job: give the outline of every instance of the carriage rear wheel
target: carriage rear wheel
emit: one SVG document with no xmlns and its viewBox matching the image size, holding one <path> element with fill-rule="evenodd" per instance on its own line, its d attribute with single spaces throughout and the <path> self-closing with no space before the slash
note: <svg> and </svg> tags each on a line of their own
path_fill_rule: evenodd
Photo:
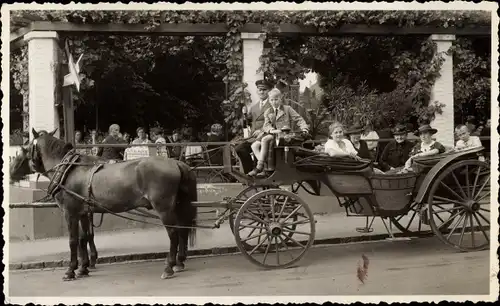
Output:
<svg viewBox="0 0 500 306">
<path fill-rule="evenodd" d="M 289 267 L 301 260 L 314 241 L 315 231 L 315 223 L 313 214 L 307 204 L 294 193 L 280 189 L 268 189 L 251 196 L 240 209 L 236 215 L 234 236 L 238 247 L 244 256 L 255 265 L 266 268 L 284 268 Z M 245 220 L 256 221 L 255 224 L 249 225 Z M 254 234 L 247 235 L 247 230 Z M 256 245 L 250 249 L 249 244 Z M 249 243 L 252 239 L 255 243 Z"/>
<path fill-rule="evenodd" d="M 428 215 L 431 227 L 439 239 L 445 243 L 461 251 L 474 251 L 487 249 L 489 245 L 490 215 L 490 167 L 488 163 L 477 160 L 465 160 L 456 163 L 445 169 L 436 179 L 431 188 L 428 200 Z M 442 228 L 444 223 L 449 230 L 444 232 Z"/>
</svg>

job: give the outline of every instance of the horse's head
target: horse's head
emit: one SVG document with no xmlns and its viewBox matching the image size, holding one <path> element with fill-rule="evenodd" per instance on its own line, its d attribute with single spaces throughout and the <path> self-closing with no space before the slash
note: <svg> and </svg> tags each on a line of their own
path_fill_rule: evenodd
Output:
<svg viewBox="0 0 500 306">
<path fill-rule="evenodd" d="M 49 132 L 42 130 L 38 132 L 32 129 L 33 139 L 27 146 L 21 148 L 21 152 L 15 157 L 10 166 L 10 172 L 11 180 L 15 182 L 23 179 L 26 175 L 31 174 L 36 172 L 43 173 L 46 171 L 42 154 L 47 150 L 43 149 L 47 146 L 47 139 L 57 139 L 53 137 L 57 129 L 51 132 Z"/>
<path fill-rule="evenodd" d="M 11 182 L 17 182 L 23 179 L 28 175 L 34 173 L 30 165 L 30 160 L 28 156 L 28 149 L 24 147 L 21 147 L 21 151 L 15 157 L 10 164 L 10 178 Z"/>
</svg>

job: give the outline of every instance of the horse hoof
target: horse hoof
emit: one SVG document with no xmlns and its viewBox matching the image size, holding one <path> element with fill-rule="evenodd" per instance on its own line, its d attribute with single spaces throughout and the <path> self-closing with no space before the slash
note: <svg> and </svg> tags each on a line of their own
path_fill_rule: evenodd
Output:
<svg viewBox="0 0 500 306">
<path fill-rule="evenodd" d="M 177 265 L 173 267 L 173 271 L 177 273 L 177 272 L 181 272 L 185 270 L 185 267 L 183 266 Z"/>
<path fill-rule="evenodd" d="M 89 269 L 95 270 L 96 269 L 96 265 L 94 264 L 92 265 L 91 266 L 90 264 Z"/>
<path fill-rule="evenodd" d="M 62 281 L 72 281 L 76 280 L 76 279 L 75 275 L 64 275 L 62 279 L 64 280 Z"/>
<path fill-rule="evenodd" d="M 163 272 L 162 276 L 161 274 L 161 279 L 168 279 L 174 277 L 174 273 L 172 272 Z"/>
</svg>

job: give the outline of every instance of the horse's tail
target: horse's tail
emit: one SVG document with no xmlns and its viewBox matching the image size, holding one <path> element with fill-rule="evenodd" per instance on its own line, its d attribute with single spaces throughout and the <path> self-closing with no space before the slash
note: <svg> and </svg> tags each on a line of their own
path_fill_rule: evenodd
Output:
<svg viewBox="0 0 500 306">
<path fill-rule="evenodd" d="M 197 207 L 192 203 L 198 200 L 197 189 L 197 179 L 195 174 L 188 165 L 182 162 L 178 162 L 178 166 L 181 173 L 181 177 L 179 185 L 178 199 L 179 210 L 181 213 L 181 218 L 185 220 L 186 226 L 190 226 L 191 228 L 188 233 L 189 241 L 191 247 L 195 246 L 196 231 L 197 221 L 196 223 L 197 213 Z"/>
</svg>

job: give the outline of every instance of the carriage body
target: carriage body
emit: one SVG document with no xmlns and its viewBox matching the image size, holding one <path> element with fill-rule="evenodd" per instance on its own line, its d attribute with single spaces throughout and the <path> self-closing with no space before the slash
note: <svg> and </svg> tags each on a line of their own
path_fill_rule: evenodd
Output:
<svg viewBox="0 0 500 306">
<path fill-rule="evenodd" d="M 481 147 L 463 151 L 449 152 L 426 158 L 415 159 L 415 172 L 396 174 L 378 174 L 374 172 L 371 161 L 357 161 L 347 158 L 320 157 L 323 161 L 314 160 L 318 156 L 317 152 L 286 144 L 272 147 L 271 162 L 274 166 L 274 172 L 268 177 L 251 179 L 239 173 L 232 173 L 236 179 L 248 186 L 242 193 L 242 197 L 238 196 L 231 202 L 235 218 L 231 218 L 230 223 L 240 249 L 249 259 L 258 265 L 264 266 L 253 258 L 252 253 L 259 249 L 259 245 L 250 245 L 242 240 L 240 231 L 241 221 L 246 212 L 252 209 L 263 211 L 273 210 L 273 204 L 280 196 L 292 199 L 295 206 L 287 210 L 292 212 L 294 207 L 306 207 L 307 223 L 312 235 L 300 247 L 310 247 L 314 240 L 314 217 L 308 206 L 297 194 L 298 188 L 303 187 L 308 193 L 318 196 L 327 196 L 336 197 L 340 205 L 344 207 L 348 216 L 366 217 L 368 227 L 368 218 L 380 217 L 389 233 L 393 238 L 392 229 L 393 224 L 404 234 L 421 234 L 434 233 L 446 244 L 463 251 L 480 250 L 489 247 L 489 236 L 485 232 L 485 228 L 479 227 L 486 238 L 486 243 L 475 245 L 472 237 L 472 246 L 464 246 L 462 242 L 467 223 L 463 223 L 459 242 L 452 241 L 452 235 L 458 226 L 454 223 L 459 215 L 458 225 L 462 220 L 470 220 L 469 229 L 478 218 L 475 214 L 481 209 L 489 212 L 485 205 L 489 205 L 489 164 L 478 160 L 478 155 L 485 149 Z M 272 214 L 266 212 L 259 215 L 263 225 Z M 303 182 L 316 182 L 318 188 L 306 188 Z M 449 212 L 448 219 L 437 221 L 441 212 Z M 283 190 L 282 186 L 292 186 L 291 191 Z M 273 226 L 271 222 L 265 225 L 267 231 Z M 410 226 L 413 221 L 419 222 L 416 226 Z M 480 198 L 485 203 L 477 206 Z M 402 224 L 408 220 L 408 226 Z M 385 222 L 390 219 L 389 226 Z M 449 201 L 444 204 L 443 199 Z M 291 218 L 293 213 L 286 217 Z"/>
</svg>

